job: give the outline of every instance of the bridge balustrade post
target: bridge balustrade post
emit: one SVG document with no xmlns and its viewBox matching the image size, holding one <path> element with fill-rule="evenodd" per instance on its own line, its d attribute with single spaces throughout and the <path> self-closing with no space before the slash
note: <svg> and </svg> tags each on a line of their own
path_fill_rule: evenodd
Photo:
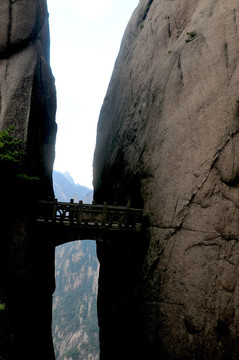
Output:
<svg viewBox="0 0 239 360">
<path fill-rule="evenodd" d="M 54 204 L 52 208 L 52 222 L 55 223 L 56 221 L 57 207 L 57 199 L 54 199 Z"/>
<path fill-rule="evenodd" d="M 79 201 L 79 208 L 78 213 L 77 224 L 81 224 L 83 217 L 83 201 Z"/>
<path fill-rule="evenodd" d="M 103 205 L 103 212 L 102 223 L 102 227 L 105 227 L 107 218 L 107 202 L 104 202 Z"/>
<path fill-rule="evenodd" d="M 126 224 L 125 224 L 128 229 L 130 225 L 131 209 L 131 204 L 130 199 L 127 204 L 126 220 Z"/>
<path fill-rule="evenodd" d="M 74 204 L 74 199 L 70 199 L 70 205 L 68 209 L 69 215 L 70 224 L 73 225 L 74 221 L 74 209 L 70 206 Z"/>
</svg>

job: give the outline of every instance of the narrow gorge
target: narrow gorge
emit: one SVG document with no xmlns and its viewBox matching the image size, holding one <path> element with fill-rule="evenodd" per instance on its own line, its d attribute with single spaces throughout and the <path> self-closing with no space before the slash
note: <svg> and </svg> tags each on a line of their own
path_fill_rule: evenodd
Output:
<svg viewBox="0 0 239 360">
<path fill-rule="evenodd" d="M 98 204 L 106 202 L 143 209 L 142 236 L 112 237 L 108 242 L 97 242 L 97 255 L 100 263 L 98 297 L 100 360 L 143 360 L 147 359 L 184 360 L 225 360 L 239 358 L 239 282 L 239 79 L 239 4 L 237 0 L 140 0 L 127 26 L 99 118 L 94 159 L 94 201 Z M 55 82 L 50 68 L 48 15 L 46 0 L 2 0 L 0 6 L 1 29 L 0 34 L 0 131 L 10 129 L 24 146 L 24 155 L 19 163 L 1 160 L 1 185 L 0 292 L 0 359 L 55 360 L 52 339 L 52 295 L 55 288 L 54 247 L 49 235 L 35 226 L 38 200 L 53 200 L 52 174 L 54 161 L 56 128 L 55 118 L 56 104 Z"/>
</svg>

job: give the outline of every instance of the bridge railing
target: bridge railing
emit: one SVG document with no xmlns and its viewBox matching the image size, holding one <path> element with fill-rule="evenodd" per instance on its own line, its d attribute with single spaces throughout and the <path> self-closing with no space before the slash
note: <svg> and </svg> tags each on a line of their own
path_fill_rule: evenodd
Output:
<svg viewBox="0 0 239 360">
<path fill-rule="evenodd" d="M 39 203 L 38 222 L 50 222 L 67 226 L 73 226 L 94 228 L 125 231 L 141 231 L 141 228 L 143 213 L 142 209 L 137 209 L 128 207 L 113 205 L 109 205 L 105 202 L 103 205 L 93 204 L 85 204 L 81 201 L 77 203 L 70 202 L 70 203 L 54 201 L 53 202 L 41 201 Z"/>
</svg>

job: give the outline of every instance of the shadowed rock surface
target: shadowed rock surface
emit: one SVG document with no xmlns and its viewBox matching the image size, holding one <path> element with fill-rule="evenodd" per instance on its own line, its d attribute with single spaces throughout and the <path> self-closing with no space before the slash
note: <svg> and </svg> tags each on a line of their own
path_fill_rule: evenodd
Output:
<svg viewBox="0 0 239 360">
<path fill-rule="evenodd" d="M 144 206 L 146 225 L 144 238 L 141 244 L 125 239 L 119 243 L 114 242 L 110 245 L 98 245 L 98 255 L 101 263 L 98 306 L 100 327 L 101 359 L 119 358 L 166 359 L 238 359 L 239 315 L 238 311 L 239 293 L 238 273 L 239 267 L 239 189 L 239 91 L 239 49 L 238 45 L 239 7 L 238 1 L 178 0 L 173 1 L 141 0 L 127 27 L 99 119 L 94 164 L 95 201 L 100 202 L 106 201 L 126 204 L 130 199 L 132 206 Z"/>
<path fill-rule="evenodd" d="M 0 358 L 5 360 L 12 359 L 54 359 L 51 331 L 52 294 L 54 290 L 54 250 L 47 238 L 46 234 L 35 233 L 34 226 L 35 201 L 40 198 L 45 199 L 53 196 L 52 181 L 51 177 L 54 157 L 54 149 L 56 128 L 55 119 L 56 104 L 54 79 L 49 64 L 49 47 L 48 14 L 45 0 L 20 0 L 16 1 L 2 0 L 0 6 L 0 124 L 0 131 L 14 125 L 15 136 L 23 141 L 26 152 L 26 156 L 20 170 L 9 164 L 1 163 L 1 209 L 0 270 L 0 303 L 6 304 L 6 309 L 0 312 Z M 25 178 L 21 179 L 16 176 L 16 172 L 24 173 Z"/>
</svg>

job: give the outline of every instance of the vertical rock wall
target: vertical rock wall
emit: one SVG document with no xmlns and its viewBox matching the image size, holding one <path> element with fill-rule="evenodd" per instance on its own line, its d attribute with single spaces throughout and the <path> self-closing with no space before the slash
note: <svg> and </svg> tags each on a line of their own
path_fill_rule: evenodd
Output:
<svg viewBox="0 0 239 360">
<path fill-rule="evenodd" d="M 239 6 L 238 1 L 178 0 L 141 0 L 127 27 L 99 119 L 94 164 L 95 201 L 117 201 L 125 205 L 130 198 L 132 206 L 144 206 L 145 224 L 144 244 L 133 243 L 128 239 L 109 245 L 98 245 L 98 253 L 101 264 L 99 298 L 99 317 L 101 332 L 102 360 L 110 358 L 175 359 L 236 359 L 239 355 L 238 343 L 239 327 L 239 285 L 238 281 L 239 261 L 239 189 L 239 65 Z"/>
<path fill-rule="evenodd" d="M 56 126 L 55 123 L 55 112 L 56 108 L 55 89 L 54 81 L 49 64 L 49 40 L 48 17 L 46 1 L 42 0 L 35 1 L 27 0 L 23 0 L 14 1 L 2 0 L 0 8 L 0 19 L 1 23 L 0 42 L 0 77 L 1 81 L 0 94 L 1 103 L 0 110 L 0 130 L 14 125 L 16 136 L 24 140 L 27 148 L 27 164 L 28 170 L 35 175 L 41 177 L 42 185 L 44 184 L 45 191 L 44 198 L 48 190 L 49 196 L 52 195 L 51 182 L 51 174 L 54 158 L 54 146 Z"/>
<path fill-rule="evenodd" d="M 0 359 L 54 359 L 54 354 L 51 336 L 51 311 L 52 294 L 54 290 L 54 251 L 46 234 L 36 233 L 33 225 L 36 199 L 53 197 L 52 181 L 51 176 L 54 158 L 54 151 L 56 128 L 55 119 L 56 101 L 54 79 L 52 75 L 49 63 L 49 43 L 48 14 L 45 0 L 1 0 L 0 6 L 0 131 L 14 125 L 14 136 L 24 141 L 26 156 L 21 170 L 29 178 L 21 180 L 13 172 L 9 173 L 9 168 L 1 164 L 1 200 L 0 281 L 0 302 L 6 304 L 6 310 L 0 311 L 0 335 Z M 30 180 L 31 175 L 39 180 Z"/>
</svg>

